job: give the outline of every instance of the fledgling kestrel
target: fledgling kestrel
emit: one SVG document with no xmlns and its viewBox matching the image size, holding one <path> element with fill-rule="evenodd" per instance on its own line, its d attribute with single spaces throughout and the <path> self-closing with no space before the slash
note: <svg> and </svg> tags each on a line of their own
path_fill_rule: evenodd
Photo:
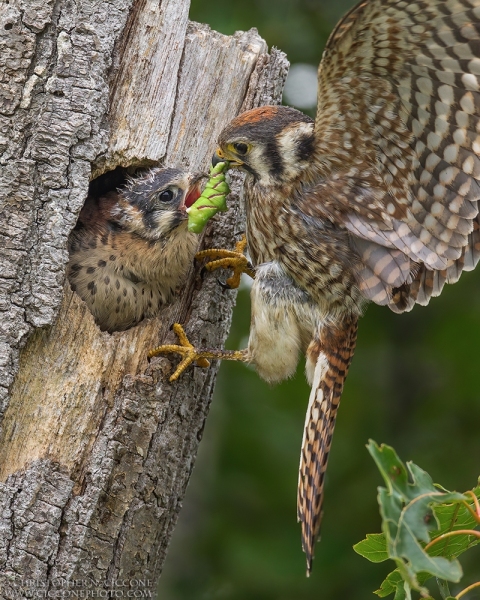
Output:
<svg viewBox="0 0 480 600">
<path fill-rule="evenodd" d="M 480 183 L 480 0 L 370 0 L 361 2 L 344 17 L 330 36 L 318 72 L 318 108 L 316 122 L 294 109 L 272 106 L 254 109 L 235 118 L 221 133 L 216 158 L 248 172 L 245 187 L 248 250 L 255 272 L 250 337 L 246 351 L 201 353 L 205 356 L 242 360 L 252 363 L 263 378 L 272 383 L 293 375 L 301 352 L 307 355 L 306 373 L 312 387 L 307 412 L 300 462 L 298 512 L 309 574 L 322 511 L 324 478 L 341 394 L 355 346 L 358 319 L 369 300 L 401 313 L 440 294 L 444 284 L 456 282 L 463 271 L 475 268 L 480 256 L 479 211 Z"/>
<path fill-rule="evenodd" d="M 187 229 L 187 209 L 200 195 L 199 185 L 201 177 L 174 168 L 155 168 L 138 177 L 133 178 L 124 187 L 100 197 L 89 196 L 80 214 L 78 222 L 69 239 L 69 253 L 68 276 L 71 286 L 87 304 L 101 330 L 114 331 L 129 329 L 145 318 L 154 316 L 164 304 L 171 299 L 176 288 L 182 283 L 193 260 L 198 243 L 198 236 Z"/>
</svg>

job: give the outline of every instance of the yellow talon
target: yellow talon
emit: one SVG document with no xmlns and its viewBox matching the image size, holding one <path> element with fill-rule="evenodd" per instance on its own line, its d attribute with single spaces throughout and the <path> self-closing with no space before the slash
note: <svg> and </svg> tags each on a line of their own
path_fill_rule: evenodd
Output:
<svg viewBox="0 0 480 600">
<path fill-rule="evenodd" d="M 174 373 L 169 379 L 170 382 L 177 380 L 182 373 L 194 362 L 199 366 L 205 368 L 210 366 L 209 358 L 213 359 L 243 361 L 248 361 L 246 350 L 238 350 L 234 351 L 226 350 L 207 349 L 197 350 L 189 341 L 183 328 L 180 324 L 176 323 L 173 326 L 173 330 L 177 336 L 179 341 L 179 345 L 163 345 L 155 348 L 149 351 L 147 357 L 149 359 L 160 354 L 173 353 L 179 353 L 183 358 Z"/>
<path fill-rule="evenodd" d="M 244 235 L 241 240 L 237 242 L 234 251 L 223 249 L 216 249 L 214 248 L 201 251 L 196 254 L 195 259 L 200 260 L 207 258 L 214 259 L 207 263 L 204 268 L 210 272 L 219 268 L 233 269 L 233 275 L 226 280 L 226 284 L 231 290 L 239 287 L 242 272 L 253 278 L 255 276 L 253 268 L 244 254 L 247 242 L 246 238 Z"/>
<path fill-rule="evenodd" d="M 177 368 L 173 374 L 169 379 L 170 382 L 177 380 L 180 375 L 194 362 L 199 366 L 205 368 L 210 367 L 210 362 L 204 357 L 203 357 L 201 352 L 197 352 L 195 348 L 190 342 L 183 328 L 180 324 L 176 323 L 173 326 L 173 332 L 177 335 L 180 345 L 165 345 L 159 346 L 149 351 L 147 355 L 149 359 L 161 354 L 174 353 L 178 353 L 183 357 Z"/>
</svg>

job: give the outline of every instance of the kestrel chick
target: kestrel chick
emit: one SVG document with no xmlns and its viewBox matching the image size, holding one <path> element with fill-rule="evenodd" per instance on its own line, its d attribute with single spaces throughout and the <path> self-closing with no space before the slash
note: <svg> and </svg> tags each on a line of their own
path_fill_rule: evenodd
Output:
<svg viewBox="0 0 480 600">
<path fill-rule="evenodd" d="M 170 168 L 155 168 L 138 177 L 132 179 L 122 188 L 97 198 L 89 195 L 80 214 L 78 222 L 69 239 L 69 253 L 68 276 L 71 286 L 87 304 L 101 330 L 110 332 L 128 329 L 145 318 L 154 316 L 164 304 L 170 300 L 176 289 L 183 281 L 194 257 L 198 242 L 198 236 L 187 231 L 187 209 L 200 195 L 199 187 L 201 176 Z"/>
</svg>

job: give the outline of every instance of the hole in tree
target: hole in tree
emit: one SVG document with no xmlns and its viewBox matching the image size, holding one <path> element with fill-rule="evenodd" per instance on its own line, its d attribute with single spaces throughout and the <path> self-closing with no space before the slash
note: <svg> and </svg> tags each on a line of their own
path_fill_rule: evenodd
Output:
<svg viewBox="0 0 480 600">
<path fill-rule="evenodd" d="M 138 175 L 148 169 L 145 167 L 129 167 L 125 168 L 120 166 L 112 170 L 104 173 L 90 182 L 88 192 L 88 196 L 95 198 L 99 198 L 111 191 L 115 191 L 125 185 L 129 177 Z"/>
<path fill-rule="evenodd" d="M 7 23 L 4 25 L 4 29 L 7 30 L 11 30 L 13 27 L 13 23 Z"/>
</svg>

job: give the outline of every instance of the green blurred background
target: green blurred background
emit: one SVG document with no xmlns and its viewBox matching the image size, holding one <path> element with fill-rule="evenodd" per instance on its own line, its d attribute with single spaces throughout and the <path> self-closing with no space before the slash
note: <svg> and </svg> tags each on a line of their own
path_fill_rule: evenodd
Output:
<svg viewBox="0 0 480 600">
<path fill-rule="evenodd" d="M 458 285 L 448 287 L 427 308 L 416 307 L 412 313 L 399 316 L 382 307 L 370 306 L 360 323 L 357 349 L 344 392 L 327 475 L 322 538 L 317 547 L 312 577 L 305 579 L 305 562 L 300 543 L 300 529 L 296 521 L 296 494 L 299 454 L 309 390 L 300 367 L 295 378 L 271 389 L 243 364 L 223 363 L 197 461 L 178 524 L 175 531 L 159 589 L 159 600 L 360 600 L 377 597 L 372 594 L 392 566 L 386 563 L 374 565 L 355 554 L 351 546 L 380 527 L 376 497 L 381 478 L 364 446 L 369 438 L 394 446 L 402 459 L 415 461 L 448 489 L 465 490 L 474 486 L 480 473 L 480 391 L 479 387 L 480 281 L 479 272 L 464 274 Z M 244 0 L 240 2 L 192 1 L 190 17 L 225 34 L 256 27 L 269 44 L 285 51 L 291 63 L 318 64 L 327 36 L 343 13 L 356 3 L 350 0 Z M 248 288 L 240 290 L 228 348 L 244 347 L 248 336 L 250 312 Z M 480 550 L 476 548 L 461 561 L 465 571 L 464 587 L 480 578 Z M 479 589 L 463 597 L 467 600 L 480 597 Z"/>
</svg>

